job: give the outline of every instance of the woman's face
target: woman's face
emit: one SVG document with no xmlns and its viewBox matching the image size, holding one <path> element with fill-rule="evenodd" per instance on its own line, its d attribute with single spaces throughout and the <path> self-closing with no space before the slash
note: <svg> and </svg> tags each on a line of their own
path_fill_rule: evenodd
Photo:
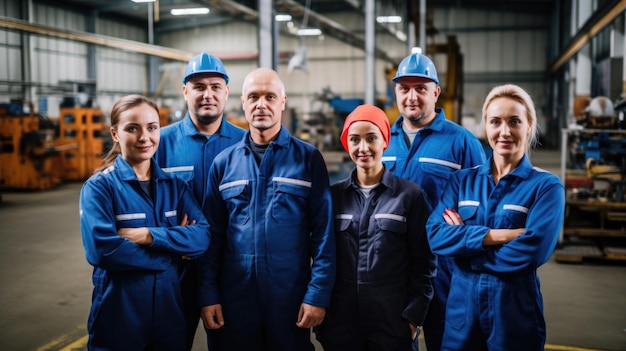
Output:
<svg viewBox="0 0 626 351">
<path fill-rule="evenodd" d="M 120 146 L 122 157 L 132 166 L 136 165 L 143 162 L 149 162 L 151 158 L 155 153 L 158 147 L 160 136 L 160 131 L 159 116 L 156 110 L 147 104 L 141 104 L 120 113 L 117 129 L 111 127 L 111 133 L 114 141 L 118 142 Z"/>
<path fill-rule="evenodd" d="M 351 158 L 357 167 L 365 169 L 373 169 L 371 168 L 382 166 L 382 154 L 387 145 L 379 128 L 373 123 L 365 121 L 358 121 L 351 124 L 348 130 L 348 150 Z"/>
<path fill-rule="evenodd" d="M 495 155 L 516 159 L 521 159 L 525 152 L 531 130 L 531 126 L 529 123 L 527 110 L 522 104 L 508 97 L 500 97 L 491 101 L 486 110 L 485 121 L 486 134 L 490 145 Z"/>
</svg>

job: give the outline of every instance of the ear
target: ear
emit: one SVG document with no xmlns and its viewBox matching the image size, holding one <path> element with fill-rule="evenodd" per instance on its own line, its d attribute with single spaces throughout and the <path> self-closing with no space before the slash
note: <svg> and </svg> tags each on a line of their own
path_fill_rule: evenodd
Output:
<svg viewBox="0 0 626 351">
<path fill-rule="evenodd" d="M 441 92 L 441 87 L 438 85 L 436 85 L 435 93 L 435 97 L 438 98 L 440 96 Z"/>
<path fill-rule="evenodd" d="M 185 101 L 187 101 L 187 85 L 185 84 L 183 85 L 182 86 L 182 90 L 183 96 Z"/>
<path fill-rule="evenodd" d="M 110 131 L 112 138 L 115 142 L 119 142 L 119 140 L 118 136 L 117 131 L 114 127 L 110 127 Z"/>
</svg>

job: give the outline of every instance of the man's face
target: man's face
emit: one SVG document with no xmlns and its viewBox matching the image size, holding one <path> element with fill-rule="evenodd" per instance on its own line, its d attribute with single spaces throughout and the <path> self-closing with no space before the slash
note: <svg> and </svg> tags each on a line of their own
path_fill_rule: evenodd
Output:
<svg viewBox="0 0 626 351">
<path fill-rule="evenodd" d="M 404 118 L 405 123 L 409 129 L 421 128 L 429 124 L 436 117 L 435 106 L 442 89 L 433 81 L 427 78 L 421 77 L 403 77 L 398 80 L 395 87 L 396 99 L 398 108 L 401 114 Z"/>
<path fill-rule="evenodd" d="M 281 120 L 282 112 L 285 108 L 286 101 L 286 97 L 282 83 L 279 76 L 271 71 L 256 71 L 248 76 L 244 84 L 241 100 L 246 119 L 252 128 L 262 131 L 274 128 L 279 128 Z"/>
<path fill-rule="evenodd" d="M 195 124 L 208 125 L 218 120 L 223 114 L 229 94 L 229 89 L 224 78 L 222 76 L 214 74 L 198 74 L 191 77 L 183 87 L 183 93 L 190 116 Z"/>
</svg>

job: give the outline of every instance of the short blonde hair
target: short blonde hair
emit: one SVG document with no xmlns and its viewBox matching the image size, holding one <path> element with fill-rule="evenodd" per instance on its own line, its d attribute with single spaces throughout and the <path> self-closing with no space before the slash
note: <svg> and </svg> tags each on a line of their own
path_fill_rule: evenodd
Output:
<svg viewBox="0 0 626 351">
<path fill-rule="evenodd" d="M 485 99 L 482 110 L 482 116 L 483 122 L 486 126 L 486 111 L 492 101 L 498 98 L 509 98 L 523 105 L 527 112 L 527 116 L 526 116 L 531 127 L 526 146 L 526 152 L 535 147 L 538 143 L 538 133 L 536 112 L 534 103 L 530 95 L 522 88 L 513 84 L 506 84 L 504 85 L 496 86 L 490 91 Z"/>
</svg>

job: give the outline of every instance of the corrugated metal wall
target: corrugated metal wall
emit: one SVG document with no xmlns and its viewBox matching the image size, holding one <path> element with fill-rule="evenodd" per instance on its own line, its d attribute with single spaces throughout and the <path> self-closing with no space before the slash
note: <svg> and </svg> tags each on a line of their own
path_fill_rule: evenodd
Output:
<svg viewBox="0 0 626 351">
<path fill-rule="evenodd" d="M 147 92 L 147 56 L 142 54 L 133 53 L 105 47 L 96 47 L 97 57 L 96 65 L 97 67 L 97 85 L 99 91 L 136 93 L 134 92 Z M 147 42 L 147 29 L 140 28 L 106 20 L 98 19 L 97 24 L 97 34 L 99 34 L 142 42 Z"/>
<path fill-rule="evenodd" d="M 15 94 L 18 96 L 22 96 L 22 85 L 15 85 L 7 83 L 9 82 L 19 82 L 22 78 L 22 67 L 21 42 L 20 33 L 4 30 L 0 30 L 0 62 L 3 62 L 0 66 L 0 83 L 0 102 L 8 101 L 10 95 Z M 0 0 L 0 15 L 10 17 L 19 17 L 19 9 L 16 1 L 6 0 Z"/>
</svg>

